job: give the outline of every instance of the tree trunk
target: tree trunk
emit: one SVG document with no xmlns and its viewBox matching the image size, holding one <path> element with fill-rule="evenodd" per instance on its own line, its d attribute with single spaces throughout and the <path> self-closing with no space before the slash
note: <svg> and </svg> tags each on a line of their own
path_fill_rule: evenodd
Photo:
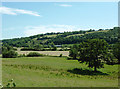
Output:
<svg viewBox="0 0 120 89">
<path fill-rule="evenodd" d="M 94 72 L 97 72 L 97 69 L 95 65 L 94 70 Z"/>
<path fill-rule="evenodd" d="M 97 63 L 95 59 L 97 58 L 97 56 L 94 60 L 94 72 L 97 72 L 96 62 Z"/>
<path fill-rule="evenodd" d="M 74 56 L 73 59 L 76 59 L 76 56 Z"/>
</svg>

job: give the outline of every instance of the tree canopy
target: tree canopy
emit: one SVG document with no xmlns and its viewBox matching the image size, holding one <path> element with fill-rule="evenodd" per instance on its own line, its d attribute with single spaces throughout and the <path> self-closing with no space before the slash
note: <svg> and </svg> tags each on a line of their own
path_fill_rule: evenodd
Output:
<svg viewBox="0 0 120 89">
<path fill-rule="evenodd" d="M 84 63 L 84 62 L 89 66 L 87 67 L 94 68 L 94 71 L 97 71 L 97 68 L 103 68 L 104 63 L 110 61 L 111 59 L 110 53 L 108 51 L 108 44 L 105 40 L 101 39 L 90 39 L 92 40 L 88 40 L 84 42 L 81 42 L 78 49 L 75 50 L 78 50 L 78 60 L 80 63 Z M 71 51 L 73 50 L 72 48 Z"/>
</svg>

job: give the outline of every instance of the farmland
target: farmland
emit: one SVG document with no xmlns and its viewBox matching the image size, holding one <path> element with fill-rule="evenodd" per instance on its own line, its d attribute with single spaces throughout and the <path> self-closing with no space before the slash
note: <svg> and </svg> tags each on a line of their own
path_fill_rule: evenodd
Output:
<svg viewBox="0 0 120 89">
<path fill-rule="evenodd" d="M 69 51 L 18 51 L 17 50 L 18 54 L 25 54 L 25 55 L 30 53 L 31 52 L 37 52 L 41 54 L 54 56 L 59 56 L 61 54 L 64 56 L 68 56 L 69 55 Z"/>
<path fill-rule="evenodd" d="M 2 59 L 3 63 L 2 62 L 3 68 L 3 84 L 5 87 L 9 80 L 13 78 L 14 79 L 17 86 L 18 87 L 117 87 L 118 85 L 118 65 L 107 65 L 105 64 L 104 68 L 98 69 L 99 72 L 95 73 L 92 72 L 93 69 L 89 68 L 84 64 L 80 64 L 77 60 L 67 60 L 67 58 L 65 57 L 24 57 L 22 58 L 4 58 Z"/>
<path fill-rule="evenodd" d="M 19 38 L 4 40 L 2 40 L 3 44 L 2 49 L 2 58 L 3 56 L 2 62 L 3 82 L 3 86 L 6 86 L 8 82 L 12 79 L 14 79 L 17 87 L 117 87 L 118 85 L 118 65 L 120 64 L 119 59 L 119 51 L 114 49 L 120 48 L 118 41 L 118 33 L 119 28 L 115 27 L 113 29 L 105 30 L 100 30 L 96 31 L 92 30 L 84 31 L 78 31 L 59 33 L 52 33 L 40 34 L 28 37 Z M 81 62 L 83 63 L 79 63 L 78 60 Z M 21 55 L 24 54 L 26 55 Z M 84 64 L 86 63 L 87 65 Z M 104 68 L 103 66 L 104 63 Z"/>
<path fill-rule="evenodd" d="M 1 43 L 0 50 L 0 89 L 2 88 L 14 89 L 21 88 L 27 88 L 37 87 L 35 88 L 43 87 L 54 88 L 54 87 L 63 89 L 66 87 L 72 89 L 74 88 L 81 89 L 82 86 L 85 89 L 87 87 L 91 89 L 93 88 L 98 89 L 104 87 L 108 89 L 111 87 L 115 88 L 119 87 L 118 84 L 119 75 L 120 71 L 119 72 L 118 66 L 120 66 L 120 26 L 117 25 L 116 20 L 118 19 L 116 13 L 118 12 L 117 7 L 120 8 L 117 2 L 110 2 L 106 3 L 102 2 L 98 3 L 90 2 L 80 2 L 78 1 L 72 2 L 68 0 L 64 1 L 51 2 L 49 1 L 41 2 L 3 2 L 0 8 L 0 12 L 3 16 L 2 20 L 3 24 L 1 24 L 2 29 L 5 29 L 1 32 L 2 36 L 0 39 Z"/>
</svg>

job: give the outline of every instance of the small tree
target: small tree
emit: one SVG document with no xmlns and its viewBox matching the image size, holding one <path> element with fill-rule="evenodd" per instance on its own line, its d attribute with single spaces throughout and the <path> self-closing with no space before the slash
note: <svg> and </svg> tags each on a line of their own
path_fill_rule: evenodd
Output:
<svg viewBox="0 0 120 89">
<path fill-rule="evenodd" d="M 62 54 L 60 54 L 59 57 L 62 57 Z"/>
<path fill-rule="evenodd" d="M 79 57 L 81 57 L 77 60 L 81 62 L 81 63 L 86 62 L 87 65 L 88 63 L 88 67 L 94 68 L 95 73 L 97 70 L 97 68 L 103 68 L 103 65 L 105 61 L 109 61 L 109 57 L 107 56 L 108 54 L 108 48 L 107 47 L 108 45 L 106 41 L 101 39 L 91 39 L 93 40 L 89 40 L 85 42 L 80 43 L 79 50 Z"/>
<path fill-rule="evenodd" d="M 57 48 L 53 42 L 51 43 L 48 44 L 48 45 L 50 49 L 50 50 L 55 51 L 57 50 Z"/>
</svg>

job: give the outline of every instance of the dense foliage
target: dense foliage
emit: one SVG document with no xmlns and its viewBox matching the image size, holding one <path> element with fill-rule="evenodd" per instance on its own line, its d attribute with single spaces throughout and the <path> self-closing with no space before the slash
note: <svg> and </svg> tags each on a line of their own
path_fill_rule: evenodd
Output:
<svg viewBox="0 0 120 89">
<path fill-rule="evenodd" d="M 72 59 L 76 59 L 76 57 L 78 57 L 78 61 L 80 61 L 80 63 L 84 63 L 85 62 L 88 66 L 89 67 L 94 68 L 94 71 L 97 71 L 97 68 L 102 68 L 104 63 L 108 62 L 112 60 L 112 56 L 110 52 L 108 50 L 108 44 L 105 40 L 101 39 L 90 39 L 92 40 L 88 40 L 84 42 L 82 42 L 78 45 L 74 45 L 71 49 L 70 52 L 70 56 L 74 58 Z"/>
<path fill-rule="evenodd" d="M 2 41 L 4 45 L 6 43 L 11 46 L 18 47 L 30 47 L 35 49 L 35 47 L 39 46 L 39 50 L 42 50 L 42 48 L 48 48 L 52 45 L 50 44 L 53 43 L 56 45 L 68 44 L 72 44 L 79 43 L 86 40 L 87 39 L 93 39 L 97 38 L 106 40 L 108 43 L 113 44 L 117 42 L 118 40 L 118 32 L 120 29 L 119 27 L 115 27 L 112 29 L 99 29 L 98 31 L 92 30 L 91 29 L 87 31 L 80 31 L 82 30 L 78 31 L 69 32 L 59 33 L 61 32 L 55 33 L 49 33 L 36 35 L 28 37 L 17 38 L 4 40 Z"/>
<path fill-rule="evenodd" d="M 14 58 L 18 57 L 18 53 L 14 51 L 16 50 L 12 47 L 7 45 L 3 45 L 5 46 L 2 46 L 2 57 L 5 58 Z"/>
<path fill-rule="evenodd" d="M 74 44 L 72 48 L 71 46 L 71 50 L 69 52 L 69 56 L 72 57 L 74 58 L 72 59 L 76 59 L 78 55 L 78 48 L 79 48 L 77 44 L 75 44 L 75 46 Z"/>
</svg>

